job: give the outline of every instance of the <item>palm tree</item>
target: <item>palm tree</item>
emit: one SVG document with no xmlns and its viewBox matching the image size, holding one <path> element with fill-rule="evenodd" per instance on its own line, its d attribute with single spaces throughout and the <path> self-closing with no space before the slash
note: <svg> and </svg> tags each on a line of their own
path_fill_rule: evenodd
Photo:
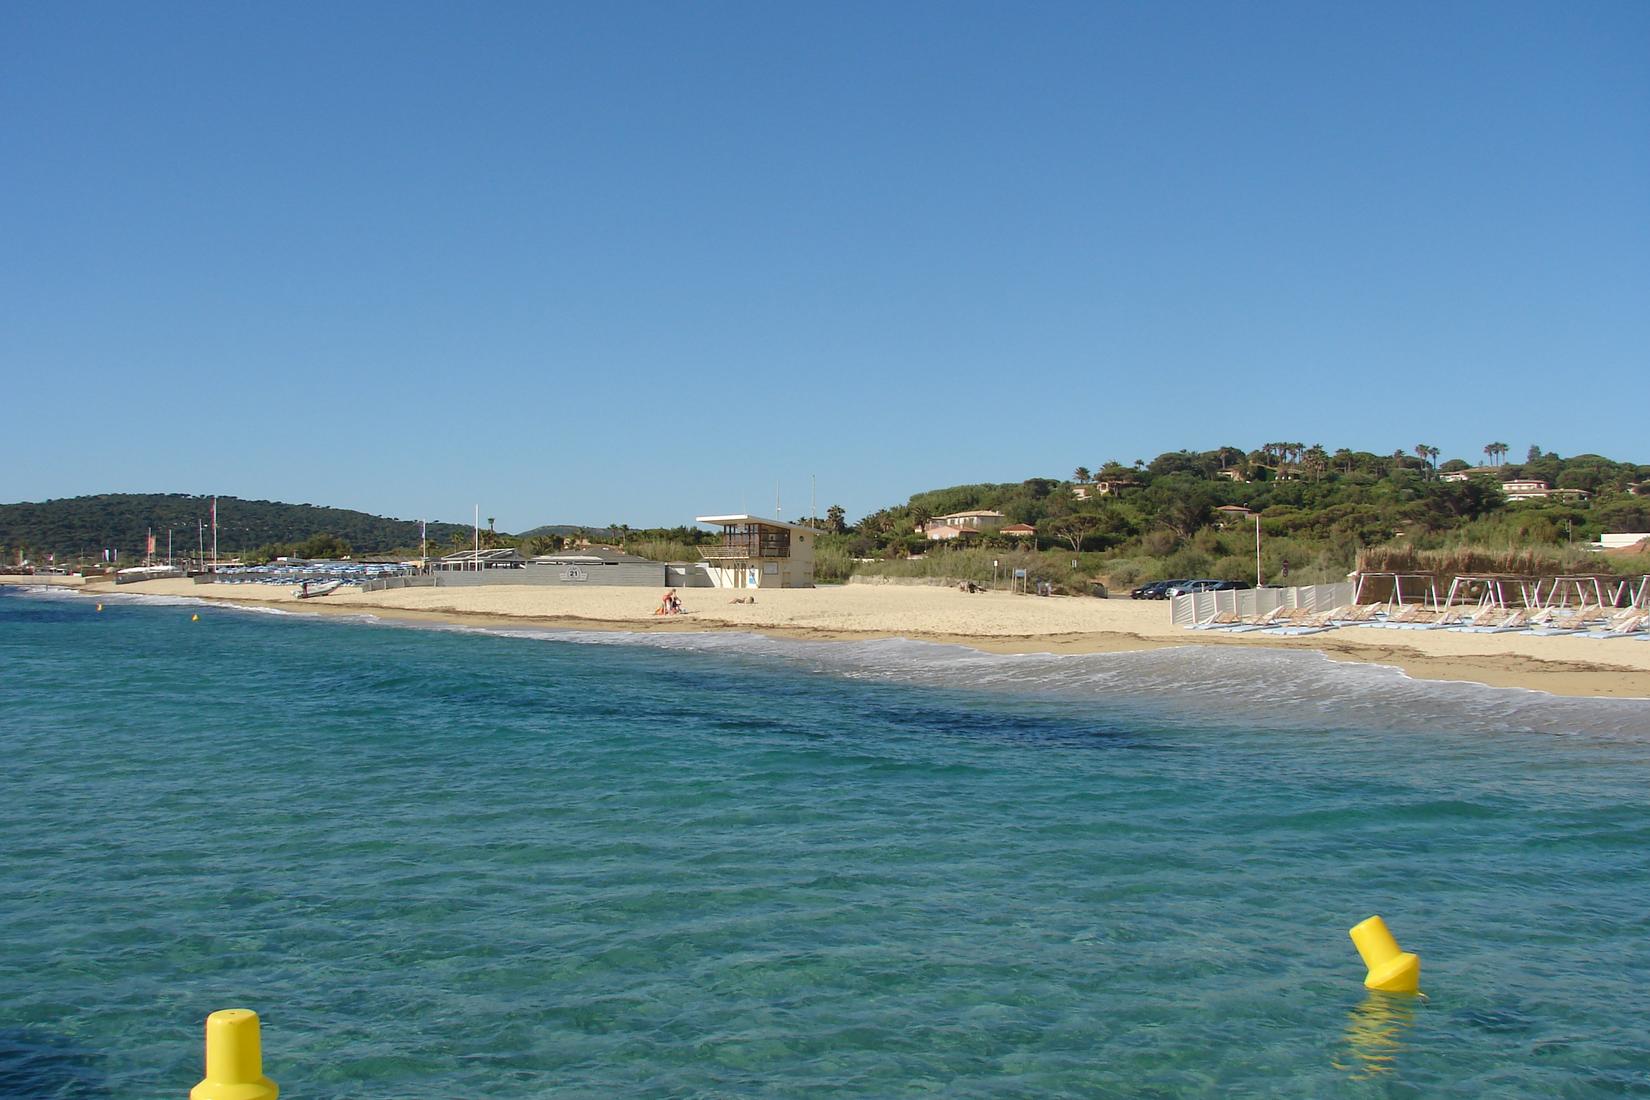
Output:
<svg viewBox="0 0 1650 1100">
<path fill-rule="evenodd" d="M 1080 484 L 1085 484 L 1090 480 L 1091 474 L 1088 468 L 1084 466 L 1078 466 L 1074 472 L 1073 479 Z"/>
<path fill-rule="evenodd" d="M 1425 462 L 1429 462 L 1435 474 L 1436 471 L 1436 458 L 1441 452 L 1439 448 L 1422 443 L 1415 445 L 1415 453 Z"/>
<path fill-rule="evenodd" d="M 1329 455 L 1321 444 L 1315 444 L 1306 449 L 1302 457 L 1302 468 L 1311 476 L 1313 481 L 1320 481 L 1329 467 Z"/>
<path fill-rule="evenodd" d="M 1503 465 L 1510 446 L 1502 442 L 1493 442 L 1485 446 L 1484 451 L 1490 462 L 1496 465 Z"/>
</svg>

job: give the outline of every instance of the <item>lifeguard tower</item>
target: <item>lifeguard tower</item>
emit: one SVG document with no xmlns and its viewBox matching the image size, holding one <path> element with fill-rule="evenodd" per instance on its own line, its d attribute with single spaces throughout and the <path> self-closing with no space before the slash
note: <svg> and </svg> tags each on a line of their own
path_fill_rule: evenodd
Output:
<svg viewBox="0 0 1650 1100">
<path fill-rule="evenodd" d="M 814 588 L 815 543 L 819 533 L 816 528 L 750 515 L 696 516 L 696 523 L 721 526 L 721 541 L 700 546 L 703 568 L 716 588 Z"/>
</svg>

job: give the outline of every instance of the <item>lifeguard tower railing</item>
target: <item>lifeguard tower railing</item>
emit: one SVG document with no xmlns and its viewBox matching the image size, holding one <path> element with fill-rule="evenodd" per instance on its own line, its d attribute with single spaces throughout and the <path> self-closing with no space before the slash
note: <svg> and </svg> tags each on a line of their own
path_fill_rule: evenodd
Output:
<svg viewBox="0 0 1650 1100">
<path fill-rule="evenodd" d="M 706 561 L 728 560 L 778 559 L 791 557 L 791 532 L 786 528 L 779 528 L 756 524 L 727 526 L 720 541 L 702 545 L 698 549 Z"/>
</svg>

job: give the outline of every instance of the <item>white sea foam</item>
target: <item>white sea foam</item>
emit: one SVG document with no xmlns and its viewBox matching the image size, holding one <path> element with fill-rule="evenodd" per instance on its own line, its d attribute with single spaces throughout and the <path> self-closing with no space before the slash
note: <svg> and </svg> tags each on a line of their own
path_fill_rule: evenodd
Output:
<svg viewBox="0 0 1650 1100">
<path fill-rule="evenodd" d="M 254 603 L 243 604 L 214 599 L 145 593 L 107 592 L 90 593 L 71 588 L 42 586 L 25 588 L 29 598 L 93 601 L 114 605 L 129 604 L 138 606 L 210 608 L 240 612 L 281 616 L 301 616 L 305 613 Z"/>
<path fill-rule="evenodd" d="M 1191 646 L 1108 654 L 992 654 L 959 646 L 912 640 L 826 641 L 782 639 L 736 632 L 646 633 L 458 627 L 460 631 L 591 646 L 623 646 L 780 662 L 805 671 L 854 679 L 1075 700 L 1101 700 L 1128 707 L 1172 712 L 1177 720 L 1307 729 L 1402 729 L 1447 728 L 1465 732 L 1582 735 L 1650 739 L 1650 700 L 1559 697 L 1540 691 L 1450 681 L 1418 680 L 1391 666 L 1333 661 L 1320 653 L 1250 647 Z"/>
</svg>

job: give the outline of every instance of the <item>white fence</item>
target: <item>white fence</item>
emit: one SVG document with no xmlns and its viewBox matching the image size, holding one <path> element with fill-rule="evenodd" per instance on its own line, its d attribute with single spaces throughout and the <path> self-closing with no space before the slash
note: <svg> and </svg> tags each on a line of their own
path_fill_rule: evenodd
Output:
<svg viewBox="0 0 1650 1100">
<path fill-rule="evenodd" d="M 389 577 L 363 581 L 359 586 L 361 592 L 372 592 L 412 587 L 427 587 L 436 585 L 435 578 L 427 574 Z"/>
<path fill-rule="evenodd" d="M 1326 611 L 1352 602 L 1354 589 L 1351 582 L 1338 582 L 1333 584 L 1196 593 L 1174 597 L 1171 602 L 1171 621 L 1173 625 L 1188 626 L 1205 621 L 1221 612 L 1234 612 L 1247 618 L 1262 615 L 1279 607 L 1302 608 L 1313 611 Z"/>
</svg>

